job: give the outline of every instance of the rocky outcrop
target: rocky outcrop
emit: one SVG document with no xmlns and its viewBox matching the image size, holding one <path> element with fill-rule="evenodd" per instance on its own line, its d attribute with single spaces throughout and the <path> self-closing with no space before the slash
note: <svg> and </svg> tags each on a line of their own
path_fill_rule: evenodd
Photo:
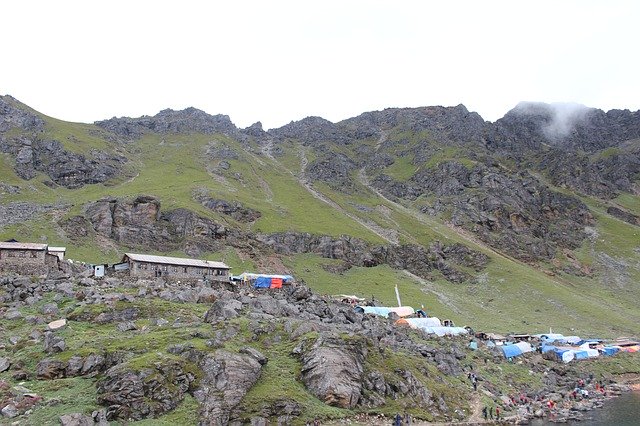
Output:
<svg viewBox="0 0 640 426">
<path fill-rule="evenodd" d="M 229 420 L 232 416 L 235 408 L 240 402 L 244 396 L 260 377 L 262 366 L 253 356 L 228 352 L 228 351 L 219 350 L 212 354 L 208 354 L 200 361 L 199 366 L 203 373 L 199 387 L 194 393 L 195 398 L 201 403 L 199 424 L 204 425 L 211 424 L 225 426 L 229 424 Z"/>
<path fill-rule="evenodd" d="M 551 104 L 528 102 L 522 102 L 495 123 L 495 129 L 489 136 L 488 145 L 513 149 L 523 149 L 517 144 L 524 144 L 528 148 L 538 148 L 546 143 L 565 149 L 580 150 L 587 152 L 595 152 L 611 146 L 616 146 L 625 141 L 640 138 L 640 111 L 632 112 L 628 110 L 611 110 L 607 112 L 597 109 L 575 104 Z"/>
<path fill-rule="evenodd" d="M 586 205 L 577 199 L 551 190 L 526 172 L 512 174 L 499 169 L 478 164 L 471 168 L 454 161 L 448 161 L 431 168 L 425 168 L 418 172 L 407 182 L 401 183 L 390 180 L 376 180 L 375 184 L 392 197 L 410 199 L 415 199 L 420 196 L 437 196 L 437 204 L 426 206 L 423 211 L 450 217 L 451 223 L 471 231 L 492 246 L 524 260 L 537 260 L 554 258 L 557 248 L 577 248 L 585 238 L 584 227 L 593 223 L 593 218 Z"/>
<path fill-rule="evenodd" d="M 132 421 L 156 417 L 176 408 L 188 392 L 193 390 L 197 379 L 185 362 L 177 361 L 164 361 L 138 371 L 129 367 L 125 364 L 118 365 L 108 370 L 98 384 L 98 403 L 107 407 L 107 420 L 117 420 Z"/>
<path fill-rule="evenodd" d="M 408 398 L 417 406 L 425 408 L 433 405 L 432 394 L 416 376 L 411 371 L 400 368 L 398 368 L 393 376 L 389 377 L 385 377 L 382 373 L 376 370 L 368 372 L 363 378 L 363 397 L 360 404 L 365 407 L 374 407 L 384 403 L 387 397 L 396 400 L 403 398 Z"/>
<path fill-rule="evenodd" d="M 0 133 L 3 133 L 14 128 L 18 128 L 27 131 L 40 131 L 44 126 L 44 121 L 35 114 L 20 107 L 17 100 L 10 96 L 6 95 L 4 96 L 0 96 Z"/>
<path fill-rule="evenodd" d="M 20 136 L 12 139 L 0 139 L 0 151 L 13 155 L 15 159 L 15 171 L 17 175 L 26 180 L 33 179 L 39 171 L 45 173 L 51 180 L 50 185 L 58 185 L 72 189 L 81 187 L 88 184 L 102 183 L 118 175 L 123 164 L 128 160 L 124 157 L 96 150 L 89 151 L 88 155 L 80 154 L 65 150 L 61 142 L 54 140 L 43 140 L 36 137 L 28 137 Z"/>
<path fill-rule="evenodd" d="M 334 189 L 349 193 L 354 189 L 354 178 L 352 176 L 356 169 L 356 164 L 350 158 L 343 154 L 331 153 L 311 162 L 306 170 L 307 175 L 314 181 L 321 181 L 326 183 Z"/>
<path fill-rule="evenodd" d="M 260 212 L 243 206 L 240 202 L 231 202 L 219 199 L 216 199 L 208 197 L 198 197 L 198 201 L 205 207 L 213 211 L 229 216 L 235 220 L 242 223 L 247 223 L 254 222 L 262 216 Z"/>
<path fill-rule="evenodd" d="M 439 271 L 448 279 L 454 282 L 461 282 L 467 280 L 467 274 L 457 269 L 456 265 L 482 270 L 488 262 L 487 256 L 459 244 L 444 246 L 437 242 L 427 248 L 417 245 L 405 245 L 371 246 L 361 240 L 346 236 L 338 238 L 289 232 L 284 233 L 256 236 L 257 240 L 265 244 L 278 253 L 286 254 L 301 253 L 314 253 L 326 258 L 343 260 L 349 265 L 370 267 L 385 264 L 397 269 L 405 269 L 421 277 L 428 277 L 432 271 Z"/>
<path fill-rule="evenodd" d="M 94 232 L 129 246 L 136 247 L 142 246 L 159 250 L 167 251 L 181 248 L 191 255 L 196 256 L 204 251 L 215 251 L 220 248 L 218 241 L 229 234 L 226 227 L 211 220 L 200 216 L 191 211 L 184 209 L 178 209 L 166 212 L 160 212 L 160 201 L 154 197 L 141 195 L 132 200 L 104 199 L 90 204 L 86 207 L 85 216 L 75 217 L 60 223 L 70 236 L 82 236 Z M 88 221 L 93 229 L 85 230 Z"/>
<path fill-rule="evenodd" d="M 607 213 L 617 218 L 633 225 L 640 226 L 640 217 L 620 208 L 613 206 L 607 207 Z"/>
<path fill-rule="evenodd" d="M 203 133 L 207 134 L 220 133 L 234 136 L 238 130 L 227 115 L 210 115 L 198 109 L 191 107 L 180 111 L 166 109 L 151 117 L 147 116 L 136 118 L 115 118 L 94 123 L 98 126 L 126 139 L 136 139 L 149 132 L 165 134 L 172 133 Z"/>
<path fill-rule="evenodd" d="M 276 129 L 272 129 L 268 132 L 279 140 L 283 141 L 287 139 L 296 139 L 306 144 L 316 144 L 324 142 L 331 142 L 339 144 L 348 144 L 351 138 L 343 133 L 337 125 L 327 120 L 320 117 L 308 117 L 298 121 L 292 122 L 282 127 Z"/>
<path fill-rule="evenodd" d="M 337 407 L 347 409 L 354 408 L 358 403 L 362 395 L 362 377 L 364 369 L 364 363 L 367 353 L 366 346 L 362 340 L 354 337 L 350 340 L 344 339 L 337 336 L 321 335 L 309 350 L 304 353 L 301 357 L 302 368 L 301 373 L 301 379 L 308 390 L 326 404 Z"/>
<path fill-rule="evenodd" d="M 487 124 L 478 113 L 468 111 L 464 105 L 459 105 L 455 107 L 447 107 L 435 106 L 415 108 L 390 108 L 380 111 L 366 112 L 359 116 L 342 121 L 338 124 L 347 133 L 358 139 L 367 139 L 380 136 L 382 131 L 394 129 L 400 132 L 413 132 L 417 133 L 428 131 L 433 139 L 443 143 L 448 143 L 452 142 L 457 144 L 469 142 L 478 143 L 482 141 Z"/>
</svg>

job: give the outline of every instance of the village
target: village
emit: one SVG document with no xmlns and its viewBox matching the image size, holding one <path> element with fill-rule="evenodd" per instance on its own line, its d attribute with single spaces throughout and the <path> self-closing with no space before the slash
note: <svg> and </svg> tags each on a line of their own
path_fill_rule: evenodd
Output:
<svg viewBox="0 0 640 426">
<path fill-rule="evenodd" d="M 543 353 L 544 358 L 564 363 L 601 356 L 612 356 L 619 352 L 640 352 L 640 342 L 624 337 L 613 340 L 592 337 L 566 336 L 553 332 L 533 334 L 516 333 L 505 335 L 489 332 L 474 332 L 473 327 L 458 327 L 450 320 L 430 316 L 422 309 L 415 310 L 412 306 L 402 306 L 400 295 L 396 285 L 397 307 L 376 306 L 375 300 L 370 302 L 355 295 L 336 295 L 335 299 L 348 304 L 357 312 L 391 318 L 396 326 L 407 327 L 438 336 L 469 336 L 469 348 L 476 351 L 481 344 L 490 349 L 497 348 L 509 362 L 522 355 L 531 352 Z M 233 283 L 260 289 L 278 289 L 295 283 L 294 277 L 290 275 L 255 273 L 244 272 L 236 276 L 230 274 L 231 268 L 223 262 L 195 259 L 131 253 L 125 253 L 120 262 L 113 264 L 88 264 L 86 269 L 95 279 L 111 275 L 126 274 L 132 277 L 145 278 L 160 278 L 177 282 L 210 282 Z M 0 272 L 13 272 L 25 275 L 37 275 L 64 268 L 66 248 L 34 243 L 23 243 L 15 241 L 0 242 Z"/>
</svg>

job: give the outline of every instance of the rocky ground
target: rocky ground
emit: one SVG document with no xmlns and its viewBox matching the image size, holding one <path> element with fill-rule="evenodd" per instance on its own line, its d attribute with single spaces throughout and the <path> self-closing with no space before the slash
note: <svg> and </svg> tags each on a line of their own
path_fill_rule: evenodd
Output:
<svg viewBox="0 0 640 426">
<path fill-rule="evenodd" d="M 566 366 L 532 355 L 514 364 L 504 362 L 502 356 L 485 348 L 475 352 L 467 349 L 468 338 L 438 338 L 393 325 L 393 320 L 355 313 L 351 306 L 316 295 L 303 285 L 261 291 L 224 284 L 183 284 L 112 277 L 97 281 L 82 274 L 59 274 L 42 277 L 5 276 L 0 279 L 0 403 L 4 422 L 20 424 L 47 424 L 82 425 L 145 420 L 183 424 L 301 424 L 317 418 L 323 421 L 342 419 L 388 422 L 391 415 L 407 412 L 417 421 L 442 422 L 464 421 L 478 416 L 478 407 L 502 405 L 505 418 L 512 422 L 547 414 L 543 405 L 550 399 L 558 401 L 557 418 L 579 418 L 581 412 L 599 404 L 599 398 L 565 404 L 578 379 L 591 369 L 595 380 L 605 381 L 609 393 L 621 392 L 607 362 L 616 362 L 616 372 L 640 372 L 638 357 L 627 356 Z M 524 394 L 533 402 L 528 406 L 511 404 L 509 396 Z M 478 391 L 474 393 L 466 376 L 472 371 L 479 377 Z"/>
</svg>

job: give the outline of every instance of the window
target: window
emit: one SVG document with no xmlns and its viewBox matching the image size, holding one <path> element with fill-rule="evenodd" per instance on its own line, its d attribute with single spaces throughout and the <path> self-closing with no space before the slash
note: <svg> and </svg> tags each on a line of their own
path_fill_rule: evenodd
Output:
<svg viewBox="0 0 640 426">
<path fill-rule="evenodd" d="M 37 258 L 37 252 L 35 251 L 31 251 L 30 253 L 30 257 L 33 258 Z"/>
</svg>

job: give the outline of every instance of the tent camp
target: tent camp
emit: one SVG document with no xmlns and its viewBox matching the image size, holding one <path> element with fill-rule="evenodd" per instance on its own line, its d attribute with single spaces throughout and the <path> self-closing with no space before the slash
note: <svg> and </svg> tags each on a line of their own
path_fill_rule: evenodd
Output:
<svg viewBox="0 0 640 426">
<path fill-rule="evenodd" d="M 254 288 L 281 288 L 283 284 L 290 284 L 295 279 L 290 275 L 268 274 L 258 274 L 245 272 L 237 276 L 230 276 L 231 281 L 241 282 L 253 285 Z"/>
<path fill-rule="evenodd" d="M 403 318 L 395 322 L 398 325 L 408 325 L 412 328 L 433 327 L 440 327 L 441 323 L 439 319 L 435 317 L 431 317 L 427 318 Z"/>
<path fill-rule="evenodd" d="M 506 359 L 517 357 L 525 353 L 532 352 L 533 350 L 532 346 L 527 342 L 521 342 L 513 344 L 507 344 L 500 346 Z"/>
<path fill-rule="evenodd" d="M 355 306 L 355 311 L 360 313 L 373 314 L 382 316 L 386 317 L 392 312 L 396 313 L 399 317 L 404 317 L 415 314 L 414 308 L 408 306 L 396 307 L 383 307 L 361 306 Z"/>
<path fill-rule="evenodd" d="M 397 325 L 404 326 L 408 326 L 414 329 L 419 329 L 429 334 L 435 334 L 439 336 L 468 334 L 468 330 L 462 327 L 455 327 L 441 326 L 439 318 L 401 318 L 394 323 Z"/>
<path fill-rule="evenodd" d="M 570 349 L 562 348 L 550 345 L 543 345 L 542 348 L 543 356 L 547 359 L 553 360 L 560 361 L 567 363 L 571 361 L 575 358 L 575 351 Z"/>
<path fill-rule="evenodd" d="M 620 350 L 620 348 L 619 347 L 611 346 L 606 346 L 601 349 L 602 355 L 607 356 L 612 356 L 619 352 Z"/>
</svg>

